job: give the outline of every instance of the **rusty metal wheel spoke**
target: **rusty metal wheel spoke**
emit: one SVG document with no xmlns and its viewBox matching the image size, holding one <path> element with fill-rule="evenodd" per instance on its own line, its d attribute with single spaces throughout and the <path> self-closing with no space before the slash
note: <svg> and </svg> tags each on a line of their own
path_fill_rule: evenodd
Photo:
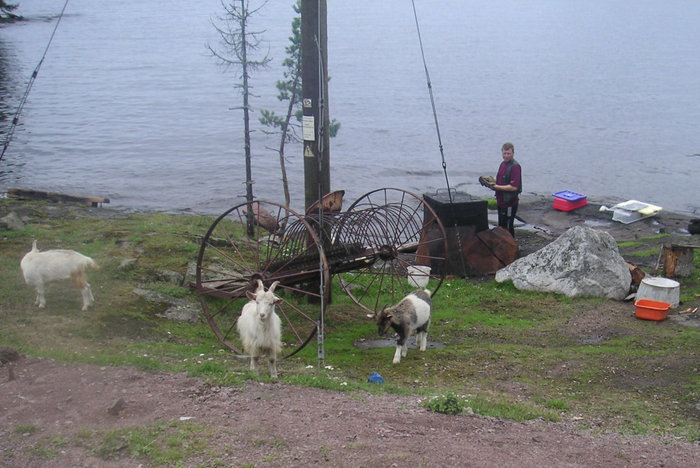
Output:
<svg viewBox="0 0 700 468">
<path fill-rule="evenodd" d="M 276 308 L 282 322 L 285 358 L 293 355 L 305 346 L 317 332 L 317 324 L 321 311 L 320 279 L 328 287 L 328 265 L 316 232 L 299 214 L 277 203 L 259 200 L 235 206 L 217 218 L 202 239 L 196 267 L 196 286 L 203 314 L 219 341 L 238 355 L 243 352 L 235 325 L 243 305 L 247 302 L 246 291 L 255 291 L 258 278 L 268 287 L 275 281 L 281 282 L 274 292 L 283 300 Z"/>
<path fill-rule="evenodd" d="M 345 243 L 362 246 L 358 255 L 364 258 L 363 262 L 355 261 L 354 268 L 337 271 L 341 285 L 354 302 L 367 311 L 372 313 L 385 304 L 396 302 L 416 287 L 407 281 L 408 267 L 418 265 L 431 267 L 428 286 L 433 296 L 440 287 L 445 277 L 447 265 L 447 241 L 445 231 L 431 207 L 415 194 L 396 188 L 383 188 L 365 194 L 349 207 L 341 224 Z"/>
</svg>

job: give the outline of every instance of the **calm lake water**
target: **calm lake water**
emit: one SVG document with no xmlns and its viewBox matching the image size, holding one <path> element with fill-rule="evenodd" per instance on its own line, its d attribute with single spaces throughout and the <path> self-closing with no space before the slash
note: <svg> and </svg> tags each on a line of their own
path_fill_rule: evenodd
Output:
<svg viewBox="0 0 700 468">
<path fill-rule="evenodd" d="M 607 204 L 634 199 L 662 206 L 665 210 L 699 214 L 700 128 L 700 35 L 696 32 L 700 1 L 537 0 L 445 0 L 439 3 L 415 0 L 434 95 L 450 185 L 480 197 L 490 193 L 476 182 L 480 174 L 494 174 L 500 161 L 500 144 L 512 140 L 523 169 L 526 194 L 548 195 L 570 189 Z M 111 198 L 111 206 L 139 210 L 190 211 L 217 214 L 244 200 L 243 122 L 236 70 L 221 68 L 205 45 L 220 46 L 212 21 L 223 12 L 220 0 L 124 0 L 117 2 L 71 0 L 32 89 L 10 146 L 0 165 L 0 189 L 19 187 Z M 345 190 L 347 202 L 379 187 L 397 187 L 420 194 L 445 188 L 445 177 L 410 0 L 328 0 L 329 112 L 342 124 L 339 135 L 331 141 L 331 188 Z M 284 105 L 275 99 L 293 15 L 293 0 L 271 0 L 253 20 L 252 29 L 263 31 L 263 50 L 274 60 L 268 69 L 254 72 L 253 172 L 255 197 L 283 202 L 276 137 L 265 135 L 257 121 L 260 108 L 284 113 Z M 20 12 L 28 21 L 0 26 L 0 129 L 4 137 L 33 70 L 41 58 L 64 2 L 56 0 L 20 0 Z M 301 145 L 287 147 L 287 167 L 294 207 L 301 210 L 304 197 Z"/>
</svg>

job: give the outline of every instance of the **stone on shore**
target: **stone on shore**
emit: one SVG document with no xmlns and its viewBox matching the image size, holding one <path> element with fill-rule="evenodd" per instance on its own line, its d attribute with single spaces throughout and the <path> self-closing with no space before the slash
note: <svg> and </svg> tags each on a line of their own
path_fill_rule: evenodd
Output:
<svg viewBox="0 0 700 468">
<path fill-rule="evenodd" d="M 627 264 L 619 253 L 616 242 L 610 234 L 585 226 L 576 226 L 567 231 L 550 244 L 527 256 L 519 259 L 497 272 L 494 279 L 499 282 L 512 281 L 516 289 L 559 293 L 571 297 L 602 297 L 619 300 L 624 299 L 628 294 L 631 281 L 631 275 Z"/>
<path fill-rule="evenodd" d="M 19 216 L 13 211 L 8 214 L 0 219 L 0 228 L 6 229 L 12 231 L 22 231 L 25 229 L 25 225 Z"/>
</svg>

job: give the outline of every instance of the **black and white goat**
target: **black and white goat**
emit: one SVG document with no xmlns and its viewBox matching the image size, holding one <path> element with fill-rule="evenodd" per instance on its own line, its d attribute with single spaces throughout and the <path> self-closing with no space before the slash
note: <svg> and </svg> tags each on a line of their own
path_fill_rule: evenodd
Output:
<svg viewBox="0 0 700 468">
<path fill-rule="evenodd" d="M 71 250 L 58 249 L 43 251 L 39 251 L 36 240 L 32 245 L 32 250 L 25 255 L 21 261 L 20 265 L 26 283 L 35 288 L 37 294 L 35 304 L 40 308 L 45 308 L 45 287 L 47 283 L 60 280 L 72 280 L 74 286 L 81 290 L 83 302 L 82 310 L 86 310 L 94 301 L 90 285 L 87 281 L 85 270 L 89 267 L 94 269 L 98 269 L 97 265 L 91 258 Z"/>
<path fill-rule="evenodd" d="M 415 332 L 417 345 L 420 351 L 425 351 L 427 344 L 427 333 L 429 327 L 432 307 L 430 290 L 426 289 L 420 289 L 410 293 L 397 304 L 391 307 L 384 307 L 381 312 L 375 313 L 375 318 L 378 328 L 378 332 L 381 337 L 391 328 L 399 335 L 393 360 L 394 365 L 400 363 L 401 357 L 407 356 L 407 340 Z"/>
<path fill-rule="evenodd" d="M 250 301 L 244 305 L 240 316 L 237 322 L 237 327 L 244 350 L 250 358 L 250 369 L 256 371 L 258 360 L 262 357 L 267 357 L 269 364 L 271 377 L 277 378 L 277 355 L 282 351 L 281 332 L 281 321 L 275 310 L 275 306 L 282 300 L 273 293 L 279 282 L 275 281 L 266 292 L 262 280 L 258 280 L 258 289 L 254 293 L 247 290 L 246 294 Z"/>
</svg>

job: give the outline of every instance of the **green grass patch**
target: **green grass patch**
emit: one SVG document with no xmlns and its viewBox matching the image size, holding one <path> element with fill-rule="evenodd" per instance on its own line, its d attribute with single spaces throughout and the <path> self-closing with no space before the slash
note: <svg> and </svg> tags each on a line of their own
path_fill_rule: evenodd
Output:
<svg viewBox="0 0 700 468">
<path fill-rule="evenodd" d="M 700 330 L 666 321 L 659 323 L 634 319 L 634 305 L 600 299 L 583 299 L 517 290 L 509 283 L 446 278 L 434 300 L 434 310 L 429 333 L 429 349 L 422 353 L 411 346 L 399 365 L 391 364 L 395 348 L 391 340 L 384 347 L 364 346 L 380 339 L 373 321 L 351 301 L 333 276 L 333 299 L 325 315 L 324 361 L 319 362 L 316 337 L 295 356 L 279 361 L 280 379 L 285 383 L 351 393 L 395 393 L 429 399 L 434 396 L 465 395 L 464 400 L 439 404 L 448 409 L 465 404 L 476 413 L 524 421 L 537 418 L 568 421 L 575 416 L 580 425 L 598 430 L 677 436 L 694 442 L 700 437 L 700 375 L 698 371 Z M 68 215 L 56 220 L 47 215 L 46 205 L 0 200 L 2 212 L 21 209 L 31 219 L 25 232 L 0 232 L 0 293 L 2 297 L 0 343 L 32 356 L 52 358 L 60 362 L 134 367 L 148 371 L 183 372 L 217 385 L 241 386 L 248 380 L 270 381 L 265 364 L 258 375 L 249 371 L 247 362 L 234 357 L 218 340 L 202 316 L 196 323 L 175 322 L 161 317 L 164 305 L 133 293 L 139 287 L 197 304 L 198 296 L 184 284 L 173 284 L 156 274 L 164 269 L 184 276 L 197 257 L 199 241 L 214 220 L 210 216 L 155 214 L 115 214 L 108 217 Z M 207 430 L 190 424 L 171 423 L 147 428 L 102 432 L 82 432 L 78 438 L 106 459 L 128 455 L 151 463 L 177 466 L 199 451 Z M 87 273 L 97 302 L 88 312 L 81 311 L 80 293 L 64 285 L 49 287 L 46 309 L 34 308 L 34 292 L 26 286 L 19 270 L 19 259 L 30 249 L 32 239 L 37 239 L 41 248 L 70 248 L 92 256 L 100 265 L 100 270 Z M 695 251 L 693 276 L 681 279 L 681 307 L 696 306 L 700 289 L 700 254 Z M 50 458 L 59 441 L 45 439 L 35 449 Z M 623 245 L 627 253 L 637 248 L 647 255 L 654 249 L 648 243 Z M 374 370 L 384 376 L 385 384 L 368 384 L 367 379 Z M 38 431 L 37 427 L 14 428 L 16 434 Z M 134 259 L 131 268 L 121 268 L 122 261 Z M 232 325 L 239 303 L 230 315 Z M 388 295 L 379 302 L 393 303 Z M 303 305 L 305 311 L 315 310 L 312 305 Z M 177 449 L 176 441 L 190 447 Z"/>
<path fill-rule="evenodd" d="M 618 242 L 618 247 L 622 249 L 635 248 L 642 246 L 644 246 L 646 242 L 653 241 L 667 238 L 670 236 L 665 233 L 661 233 L 656 235 L 647 237 L 633 241 Z"/>
<path fill-rule="evenodd" d="M 31 423 L 22 423 L 24 424 L 20 424 L 16 425 L 13 431 L 16 434 L 23 435 L 27 434 L 31 435 L 39 430 L 37 426 Z"/>
<path fill-rule="evenodd" d="M 88 448 L 103 460 L 117 460 L 126 458 L 145 460 L 157 466 L 184 466 L 184 462 L 194 455 L 199 455 L 209 448 L 207 440 L 211 435 L 211 429 L 188 421 L 174 421 L 166 423 L 156 423 L 143 427 L 134 427 L 87 433 L 81 433 L 80 437 L 73 442 L 79 445 Z"/>
</svg>

